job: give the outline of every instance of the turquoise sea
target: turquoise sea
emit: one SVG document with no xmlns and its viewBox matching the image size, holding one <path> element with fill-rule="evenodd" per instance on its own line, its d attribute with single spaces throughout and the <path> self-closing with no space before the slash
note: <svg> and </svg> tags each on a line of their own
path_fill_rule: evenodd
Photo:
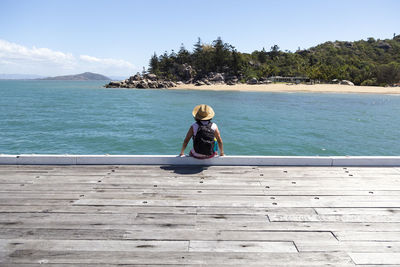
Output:
<svg viewBox="0 0 400 267">
<path fill-rule="evenodd" d="M 162 90 L 108 89 L 101 87 L 107 82 L 45 81 L 0 81 L 0 154 L 134 154 L 178 154 L 184 137 L 193 121 L 191 111 L 195 105 L 203 103 L 211 105 L 216 113 L 214 120 L 219 126 L 227 155 L 400 155 L 399 135 L 400 131 L 400 96 L 382 95 L 287 93 L 266 93 Z"/>
</svg>

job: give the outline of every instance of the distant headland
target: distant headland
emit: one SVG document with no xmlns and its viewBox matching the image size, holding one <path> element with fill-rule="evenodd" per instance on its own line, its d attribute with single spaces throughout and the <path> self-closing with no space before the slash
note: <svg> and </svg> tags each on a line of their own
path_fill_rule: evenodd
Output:
<svg viewBox="0 0 400 267">
<path fill-rule="evenodd" d="M 90 72 L 86 72 L 84 73 L 73 75 L 68 75 L 60 76 L 48 77 L 32 74 L 0 74 L 0 80 L 50 80 L 71 81 L 108 81 L 113 80 L 103 75 Z"/>
<path fill-rule="evenodd" d="M 86 72 L 84 73 L 73 75 L 57 76 L 53 77 L 41 78 L 38 80 L 54 80 L 73 81 L 91 81 L 102 80 L 106 81 L 107 80 L 111 80 L 111 79 L 103 75 L 89 72 Z"/>
</svg>

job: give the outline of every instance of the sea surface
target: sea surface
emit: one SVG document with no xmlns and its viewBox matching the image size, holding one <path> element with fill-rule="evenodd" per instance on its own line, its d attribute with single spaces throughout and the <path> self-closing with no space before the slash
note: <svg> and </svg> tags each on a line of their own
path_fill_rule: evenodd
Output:
<svg viewBox="0 0 400 267">
<path fill-rule="evenodd" d="M 220 130 L 227 155 L 381 155 L 400 155 L 400 96 L 370 94 L 333 94 L 287 93 L 223 92 L 207 91 L 175 90 L 106 89 L 102 86 L 107 82 L 47 81 L 4 81 L 0 82 L 0 154 L 150 154 L 171 155 L 178 154 L 187 131 L 194 121 L 191 112 L 195 105 L 204 103 L 212 106 L 216 114 L 214 119 Z"/>
</svg>

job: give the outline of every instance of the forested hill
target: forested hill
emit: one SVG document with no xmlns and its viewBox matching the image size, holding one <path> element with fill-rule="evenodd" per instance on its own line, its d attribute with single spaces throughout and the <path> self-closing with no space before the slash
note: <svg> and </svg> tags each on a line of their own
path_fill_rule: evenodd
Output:
<svg viewBox="0 0 400 267">
<path fill-rule="evenodd" d="M 166 79 L 185 81 L 189 80 L 193 81 L 200 80 L 212 73 L 223 73 L 226 81 L 231 78 L 243 81 L 253 78 L 259 79 L 274 76 L 304 76 L 314 79 L 328 82 L 334 79 L 349 80 L 358 85 L 377 85 L 384 86 L 400 82 L 400 35 L 396 35 L 393 39 L 377 40 L 373 38 L 352 42 L 343 41 L 327 42 L 305 50 L 299 50 L 295 52 L 283 51 L 276 45 L 267 50 L 263 49 L 250 53 L 242 53 L 236 50 L 233 45 L 223 42 L 220 37 L 210 44 L 201 43 L 200 37 L 194 45 L 193 51 L 189 51 L 182 45 L 178 52 L 165 53 L 159 56 L 155 54 L 150 58 L 149 72 Z"/>
</svg>

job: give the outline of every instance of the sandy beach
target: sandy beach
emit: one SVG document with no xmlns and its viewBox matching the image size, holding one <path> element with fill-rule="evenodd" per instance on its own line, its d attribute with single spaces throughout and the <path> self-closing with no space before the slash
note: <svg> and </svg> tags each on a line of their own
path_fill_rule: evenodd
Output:
<svg viewBox="0 0 400 267">
<path fill-rule="evenodd" d="M 256 85 L 242 84 L 232 85 L 220 84 L 210 85 L 196 86 L 193 84 L 183 84 L 176 87 L 170 89 L 185 90 L 203 90 L 226 91 L 237 91 L 260 92 L 298 92 L 321 93 L 353 93 L 360 94 L 358 93 L 375 94 L 400 94 L 400 87 L 389 87 L 367 86 L 355 86 L 332 84 L 323 84 L 309 85 L 301 84 L 297 85 L 287 84 L 264 84 Z"/>
</svg>

